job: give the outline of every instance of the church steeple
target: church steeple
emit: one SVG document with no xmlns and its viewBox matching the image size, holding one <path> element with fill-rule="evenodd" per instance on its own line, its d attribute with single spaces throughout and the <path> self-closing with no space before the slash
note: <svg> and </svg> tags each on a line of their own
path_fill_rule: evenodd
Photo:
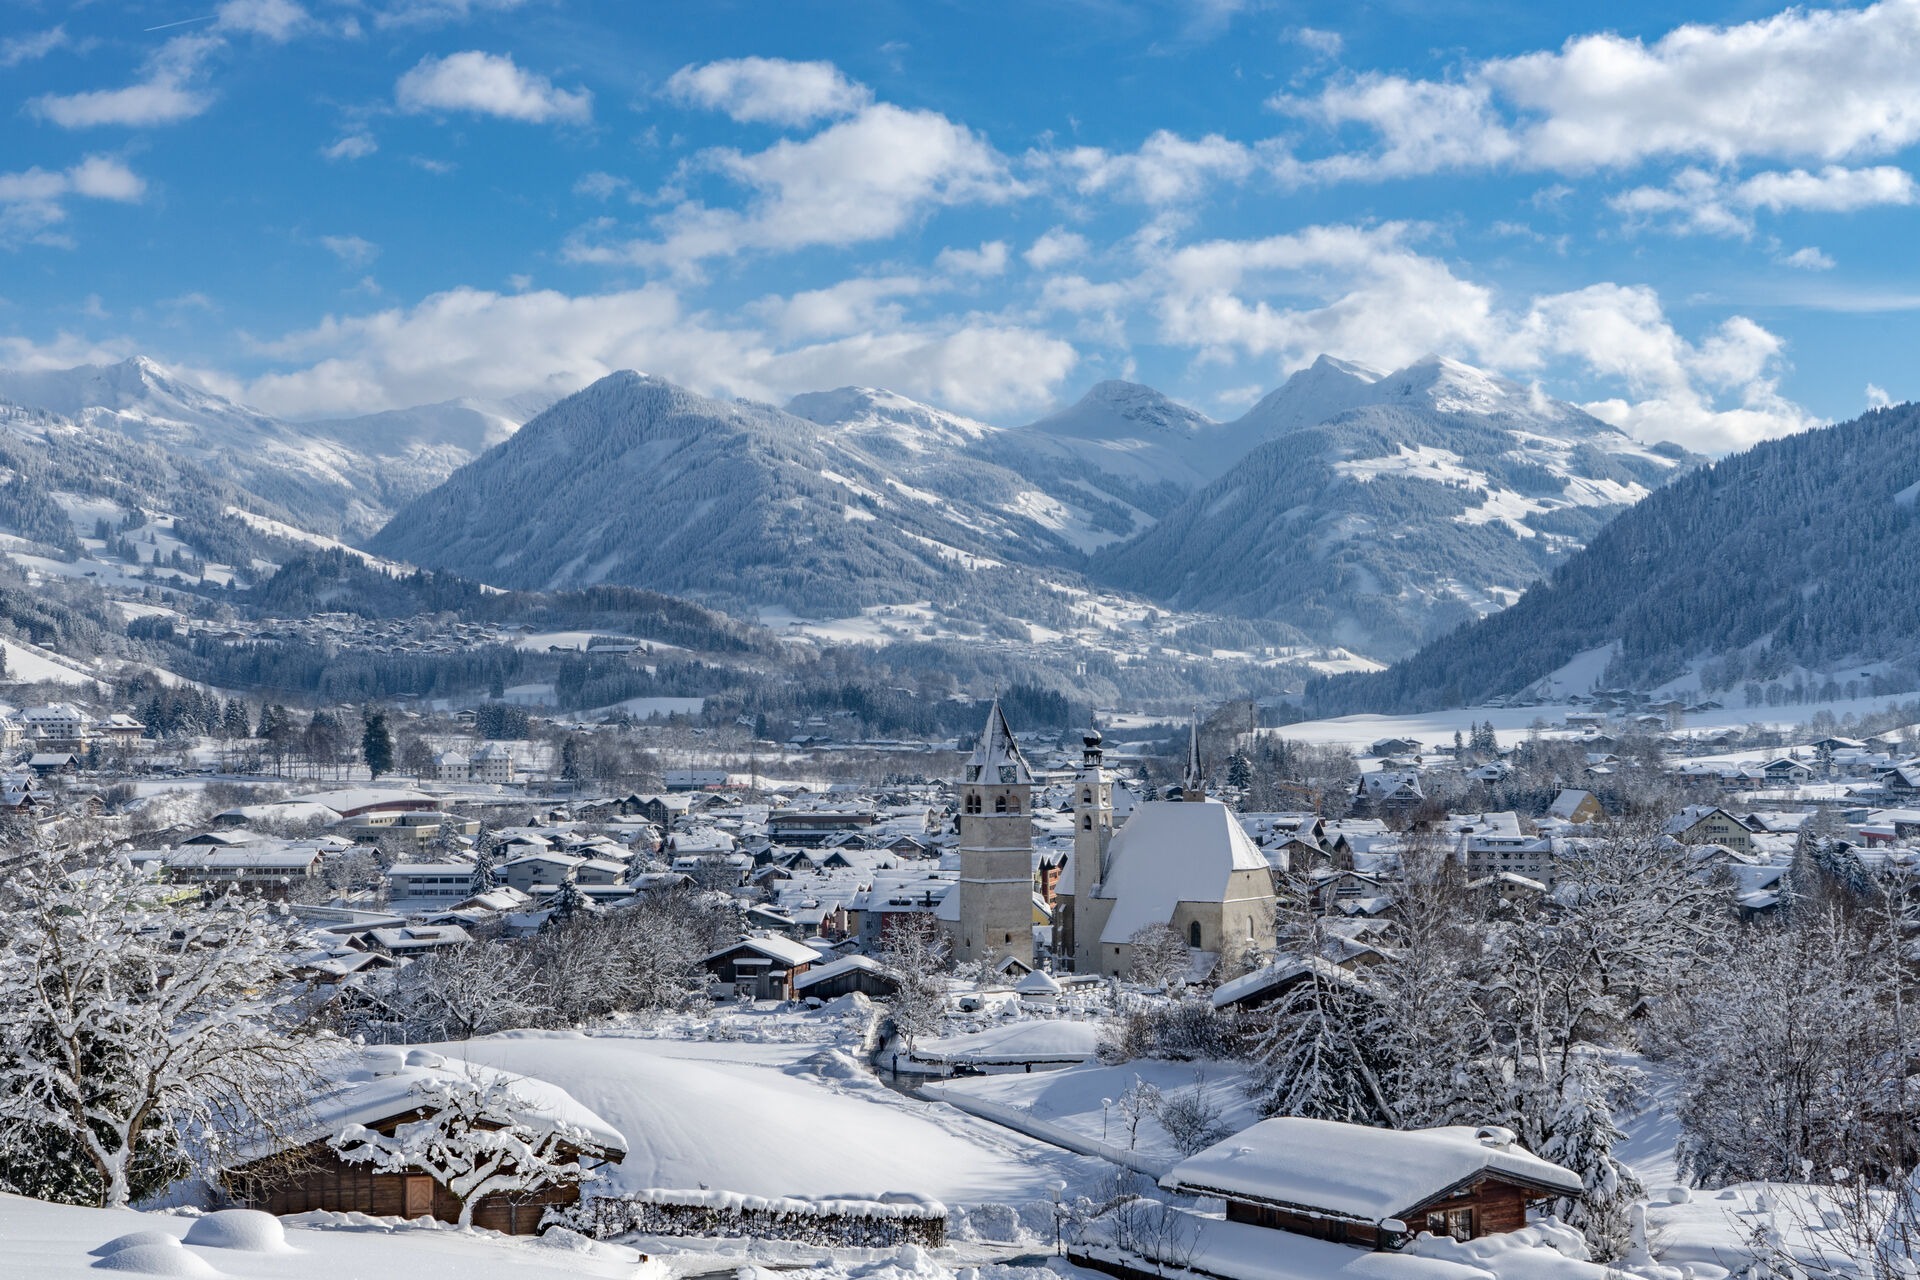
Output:
<svg viewBox="0 0 1920 1280">
<path fill-rule="evenodd" d="M 964 962 L 1011 955 L 1030 965 L 1033 959 L 1032 923 L 1034 879 L 1031 814 L 1034 778 L 996 698 L 991 707 L 983 731 L 963 769 L 960 791 L 959 879 L 952 893 L 959 908 L 950 933 L 955 959 Z"/>
<path fill-rule="evenodd" d="M 992 703 L 986 724 L 966 765 L 965 781 L 970 784 L 1005 785 L 1032 785 L 1033 777 L 996 697 Z"/>
<path fill-rule="evenodd" d="M 1190 722 L 1190 742 L 1183 777 L 1183 800 L 1193 802 L 1206 800 L 1205 770 L 1202 764 L 1198 736 L 1198 720 L 1197 713 Z"/>
</svg>

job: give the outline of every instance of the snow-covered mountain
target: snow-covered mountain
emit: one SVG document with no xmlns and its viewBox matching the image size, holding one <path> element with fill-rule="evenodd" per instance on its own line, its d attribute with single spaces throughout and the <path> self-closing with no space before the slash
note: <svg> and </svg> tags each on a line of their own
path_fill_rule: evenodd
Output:
<svg viewBox="0 0 1920 1280">
<path fill-rule="evenodd" d="M 1090 570 L 1100 581 L 1180 608 L 1285 619 L 1321 641 L 1348 645 L 1377 657 L 1403 653 L 1459 623 L 1503 607 L 1619 512 L 1698 461 L 1675 446 L 1646 447 L 1577 408 L 1459 362 L 1433 356 L 1390 374 L 1323 357 L 1222 429 L 1250 451 L 1136 539 L 1099 552 Z"/>
<path fill-rule="evenodd" d="M 143 356 L 113 364 L 85 365 L 60 370 L 0 370 L 0 399 L 119 435 L 132 442 L 156 447 L 229 481 L 318 533 L 360 537 L 377 529 L 400 503 L 432 486 L 550 402 L 551 396 L 491 403 L 459 401 L 361 418 L 315 423 L 291 423 L 237 403 L 193 383 Z"/>
<path fill-rule="evenodd" d="M 504 586 L 540 588 L 615 582 L 817 614 L 951 593 L 1004 566 L 1070 565 L 1088 542 L 1102 539 L 1091 507 L 1068 507 L 1019 475 L 968 451 L 994 429 L 883 392 L 853 388 L 801 398 L 794 407 L 832 419 L 824 423 L 767 405 L 710 400 L 655 377 L 622 371 L 564 400 L 431 492 L 404 507 L 370 545 L 381 552 Z"/>
</svg>

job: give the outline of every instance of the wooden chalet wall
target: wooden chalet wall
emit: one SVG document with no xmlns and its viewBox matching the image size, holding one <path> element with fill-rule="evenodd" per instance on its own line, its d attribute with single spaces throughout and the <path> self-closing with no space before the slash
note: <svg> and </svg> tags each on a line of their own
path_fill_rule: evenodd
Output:
<svg viewBox="0 0 1920 1280">
<path fill-rule="evenodd" d="M 1410 1210 L 1404 1219 L 1410 1236 L 1426 1230 L 1439 1237 L 1450 1233 L 1450 1224 L 1459 1220 L 1448 1215 L 1470 1213 L 1467 1239 L 1517 1230 L 1527 1226 L 1527 1204 L 1542 1197 L 1540 1192 L 1491 1175 L 1456 1193 L 1425 1202 Z M 1226 1199 L 1226 1219 L 1367 1248 L 1398 1247 L 1397 1241 L 1366 1225 L 1250 1201 Z"/>
<path fill-rule="evenodd" d="M 381 1217 L 416 1218 L 426 1216 L 457 1223 L 461 1208 L 457 1198 L 425 1174 L 386 1174 L 372 1172 L 369 1166 L 346 1163 L 322 1140 L 287 1156 L 274 1157 L 227 1172 L 221 1180 L 230 1195 L 242 1206 L 281 1215 L 314 1211 L 355 1212 Z M 581 1195 L 579 1184 L 568 1184 L 529 1194 L 484 1196 L 475 1207 L 473 1225 L 515 1235 L 536 1234 L 547 1207 L 576 1205 Z"/>
</svg>

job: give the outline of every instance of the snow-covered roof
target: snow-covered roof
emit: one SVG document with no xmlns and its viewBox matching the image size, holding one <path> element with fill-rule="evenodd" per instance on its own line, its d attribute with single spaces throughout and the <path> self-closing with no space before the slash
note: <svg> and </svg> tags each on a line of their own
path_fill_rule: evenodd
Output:
<svg viewBox="0 0 1920 1280">
<path fill-rule="evenodd" d="M 991 706 L 985 727 L 966 765 L 966 781 L 1030 785 L 1035 780 L 996 698 Z"/>
<path fill-rule="evenodd" d="M 983 1065 L 1050 1062 L 1078 1062 L 1093 1059 L 1098 1053 L 1099 1025 L 1093 1022 L 1037 1019 L 1010 1023 L 967 1034 L 919 1041 L 913 1057 L 930 1062 L 970 1063 Z"/>
<path fill-rule="evenodd" d="M 789 966 L 818 963 L 819 953 L 812 948 L 800 942 L 780 936 L 753 936 L 744 938 L 707 956 L 704 960 L 712 960 L 745 947 Z"/>
<path fill-rule="evenodd" d="M 833 979 L 855 971 L 864 971 L 884 976 L 887 972 L 880 964 L 865 955 L 850 955 L 814 967 L 794 981 L 795 992 L 803 992 L 815 984 Z M 818 948 L 808 948 L 818 953 Z"/>
<path fill-rule="evenodd" d="M 1218 902 L 1228 900 L 1232 874 L 1242 871 L 1268 872 L 1267 861 L 1240 826 L 1232 810 L 1215 800 L 1199 801 L 1159 801 L 1142 803 L 1110 843 L 1108 875 L 1097 896 L 1116 901 L 1099 941 L 1108 944 L 1126 943 L 1141 927 L 1170 921 L 1179 902 Z M 1261 893 L 1270 893 L 1270 883 L 1261 882 Z"/>
<path fill-rule="evenodd" d="M 485 1088 L 499 1082 L 507 1085 L 512 1108 L 511 1121 L 536 1128 L 567 1128 L 582 1132 L 597 1149 L 623 1156 L 629 1147 L 623 1134 L 560 1087 L 547 1081 L 438 1055 L 428 1050 L 371 1049 L 342 1062 L 316 1095 L 305 1100 L 305 1121 L 298 1132 L 281 1137 L 300 1144 L 335 1135 L 352 1125 L 373 1125 L 408 1113 L 420 1107 L 422 1089 L 437 1081 L 471 1081 Z M 257 1131 L 251 1145 L 243 1142 L 234 1153 L 233 1168 L 283 1149 L 268 1135 Z"/>
<path fill-rule="evenodd" d="M 1445 1192 L 1492 1173 L 1539 1189 L 1577 1195 L 1584 1189 L 1578 1175 L 1521 1149 L 1506 1131 L 1459 1126 L 1399 1131 L 1294 1117 L 1278 1117 L 1261 1122 L 1181 1162 L 1160 1181 L 1166 1189 L 1186 1194 L 1217 1195 L 1315 1211 L 1329 1216 L 1376 1224 L 1402 1215 Z"/>
</svg>

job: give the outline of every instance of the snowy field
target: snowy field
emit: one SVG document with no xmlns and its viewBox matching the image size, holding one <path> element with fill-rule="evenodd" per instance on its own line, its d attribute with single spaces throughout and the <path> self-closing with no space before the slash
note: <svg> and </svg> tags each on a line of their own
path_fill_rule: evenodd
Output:
<svg viewBox="0 0 1920 1280">
<path fill-rule="evenodd" d="M 1531 736 L 1537 723 L 1564 731 L 1565 715 L 1583 709 L 1571 703 L 1509 708 L 1477 707 L 1400 715 L 1368 714 L 1299 722 L 1260 732 L 1299 742 L 1346 746 L 1362 750 L 1374 741 L 1389 737 L 1411 738 L 1431 747 L 1450 744 L 1456 731 L 1466 737 L 1476 724 L 1491 722 L 1501 747 L 1511 747 Z M 1681 732 L 1696 732 L 1757 724 L 1785 731 L 1798 729 L 1824 710 L 1839 719 L 1882 713 L 1892 705 L 1920 697 L 1920 691 L 1809 703 L 1790 707 L 1728 707 L 1721 710 L 1686 714 Z"/>
<path fill-rule="evenodd" d="M 819 1038 L 810 1040 L 643 1039 L 629 1035 L 525 1032 L 432 1047 L 444 1054 L 532 1075 L 558 1084 L 625 1134 L 632 1148 L 623 1164 L 610 1171 L 610 1191 L 707 1188 L 763 1196 L 875 1198 L 885 1193 L 909 1192 L 954 1205 L 1050 1200 L 1053 1180 L 1085 1181 L 1097 1173 L 1097 1164 L 934 1102 L 919 1101 L 889 1089 L 835 1041 L 843 1040 L 830 1015 L 818 1021 Z"/>
</svg>

